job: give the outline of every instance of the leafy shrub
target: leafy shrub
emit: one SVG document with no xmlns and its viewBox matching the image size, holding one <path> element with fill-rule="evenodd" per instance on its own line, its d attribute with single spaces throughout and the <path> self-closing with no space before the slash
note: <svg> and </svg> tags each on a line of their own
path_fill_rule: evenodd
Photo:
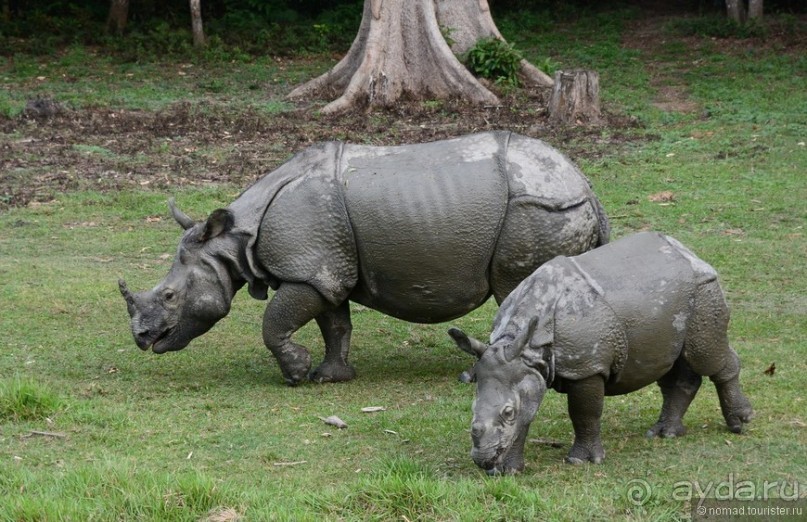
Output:
<svg viewBox="0 0 807 522">
<path fill-rule="evenodd" d="M 0 381 L 0 420 L 31 420 L 44 418 L 61 408 L 62 402 L 52 391 L 31 380 L 16 377 L 10 380 Z"/>
<path fill-rule="evenodd" d="M 553 74 L 560 69 L 560 63 L 556 62 L 547 56 L 543 61 L 535 63 L 536 67 L 551 77 L 555 75 Z"/>
<path fill-rule="evenodd" d="M 509 43 L 496 38 L 486 38 L 478 41 L 465 55 L 465 64 L 471 72 L 478 76 L 489 79 L 500 85 L 513 86 L 518 86 L 519 82 L 517 74 L 520 68 L 521 54 Z"/>
</svg>

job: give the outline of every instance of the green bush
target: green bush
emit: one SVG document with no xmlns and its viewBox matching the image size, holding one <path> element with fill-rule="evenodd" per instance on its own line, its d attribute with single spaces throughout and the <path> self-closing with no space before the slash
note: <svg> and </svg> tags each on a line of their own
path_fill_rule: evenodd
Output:
<svg viewBox="0 0 807 522">
<path fill-rule="evenodd" d="M 497 85 L 518 86 L 519 82 L 517 74 L 520 68 L 521 54 L 509 43 L 496 38 L 486 38 L 480 40 L 466 53 L 464 61 L 469 70 L 476 75 L 494 81 Z"/>
</svg>

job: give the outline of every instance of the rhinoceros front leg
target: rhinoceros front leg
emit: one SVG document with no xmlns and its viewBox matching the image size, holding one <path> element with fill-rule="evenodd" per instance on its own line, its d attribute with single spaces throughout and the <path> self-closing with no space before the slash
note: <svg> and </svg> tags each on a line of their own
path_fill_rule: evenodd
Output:
<svg viewBox="0 0 807 522">
<path fill-rule="evenodd" d="M 265 345 L 275 356 L 285 380 L 290 385 L 296 385 L 307 377 L 311 366 L 311 356 L 306 348 L 291 341 L 292 335 L 300 328 L 332 307 L 322 295 L 309 285 L 293 283 L 283 283 L 278 289 L 266 308 L 263 324 L 263 337 Z"/>
<path fill-rule="evenodd" d="M 315 318 L 321 331 L 325 342 L 325 357 L 323 362 L 308 376 L 313 382 L 339 382 L 351 380 L 355 377 L 355 371 L 347 362 L 350 344 L 350 338 L 352 330 L 349 302 L 346 300 L 335 308 L 327 311 Z"/>
<path fill-rule="evenodd" d="M 568 410 L 575 434 L 575 440 L 566 458 L 567 463 L 580 464 L 586 462 L 601 463 L 605 456 L 600 437 L 601 418 L 604 398 L 604 381 L 601 376 L 597 375 L 577 381 L 567 381 Z"/>
</svg>

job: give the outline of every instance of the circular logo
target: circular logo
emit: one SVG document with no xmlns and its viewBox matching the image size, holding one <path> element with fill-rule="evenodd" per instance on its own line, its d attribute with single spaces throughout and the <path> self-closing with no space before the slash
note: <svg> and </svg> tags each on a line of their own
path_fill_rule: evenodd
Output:
<svg viewBox="0 0 807 522">
<path fill-rule="evenodd" d="M 640 479 L 631 479 L 626 485 L 626 495 L 629 502 L 636 506 L 643 506 L 652 497 L 652 487 L 646 480 Z"/>
</svg>

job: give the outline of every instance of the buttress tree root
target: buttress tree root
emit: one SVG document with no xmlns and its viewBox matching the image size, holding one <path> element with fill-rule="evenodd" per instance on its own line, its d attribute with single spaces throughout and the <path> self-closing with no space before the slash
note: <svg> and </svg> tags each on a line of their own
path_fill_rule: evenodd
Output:
<svg viewBox="0 0 807 522">
<path fill-rule="evenodd" d="M 336 98 L 321 110 L 326 114 L 333 114 L 360 107 L 377 106 L 389 106 L 402 99 L 422 100 L 427 99 L 461 99 L 471 104 L 486 105 L 498 105 L 498 98 L 478 81 L 457 59 L 440 32 L 434 0 L 365 0 L 363 15 L 359 31 L 347 55 L 328 72 L 294 89 L 289 95 L 292 100 L 315 97 Z"/>
</svg>

